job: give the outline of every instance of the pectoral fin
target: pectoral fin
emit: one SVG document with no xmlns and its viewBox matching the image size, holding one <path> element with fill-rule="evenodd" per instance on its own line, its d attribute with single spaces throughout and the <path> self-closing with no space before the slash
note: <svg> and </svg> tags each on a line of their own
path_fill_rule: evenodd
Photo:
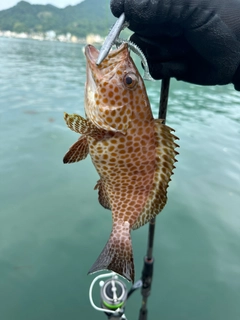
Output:
<svg viewBox="0 0 240 320">
<path fill-rule="evenodd" d="M 79 115 L 75 114 L 70 115 L 66 113 L 64 113 L 64 118 L 67 125 L 71 130 L 77 133 L 92 137 L 96 139 L 100 139 L 103 138 L 106 133 L 106 131 L 96 127 L 90 120 L 86 119 L 85 119 Z"/>
<path fill-rule="evenodd" d="M 72 163 L 80 161 L 86 158 L 89 152 L 89 148 L 87 138 L 86 136 L 81 136 L 76 143 L 75 143 L 71 146 L 69 150 L 65 155 L 63 159 L 63 162 L 66 163 Z"/>
</svg>

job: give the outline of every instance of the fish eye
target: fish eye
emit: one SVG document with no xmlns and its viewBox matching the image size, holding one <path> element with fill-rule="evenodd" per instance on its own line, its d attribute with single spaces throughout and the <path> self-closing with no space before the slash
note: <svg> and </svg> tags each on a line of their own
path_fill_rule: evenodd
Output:
<svg viewBox="0 0 240 320">
<path fill-rule="evenodd" d="M 138 82 L 138 78 L 136 74 L 134 73 L 127 73 L 124 77 L 123 81 L 125 86 L 130 89 L 132 89 L 136 86 Z"/>
</svg>

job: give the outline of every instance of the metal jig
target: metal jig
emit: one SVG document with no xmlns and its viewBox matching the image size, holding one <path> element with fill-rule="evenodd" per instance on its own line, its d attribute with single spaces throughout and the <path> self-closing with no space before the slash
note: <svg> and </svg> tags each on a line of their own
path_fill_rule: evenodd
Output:
<svg viewBox="0 0 240 320">
<path fill-rule="evenodd" d="M 127 43 L 130 50 L 131 50 L 140 57 L 144 70 L 143 80 L 147 80 L 154 81 L 150 74 L 148 64 L 145 56 L 141 49 L 134 43 L 129 40 L 127 40 L 119 38 L 120 32 L 125 28 L 129 26 L 129 23 L 125 21 L 125 15 L 123 12 L 111 29 L 103 44 L 103 45 L 100 50 L 98 58 L 96 62 L 98 66 L 107 56 L 113 45 L 119 46 L 123 43 Z"/>
</svg>

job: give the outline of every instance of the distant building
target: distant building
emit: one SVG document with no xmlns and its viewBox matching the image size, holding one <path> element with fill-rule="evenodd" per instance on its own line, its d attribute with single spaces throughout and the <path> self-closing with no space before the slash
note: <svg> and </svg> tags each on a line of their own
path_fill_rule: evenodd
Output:
<svg viewBox="0 0 240 320">
<path fill-rule="evenodd" d="M 102 43 L 104 39 L 99 35 L 91 34 L 90 34 L 86 36 L 86 42 L 89 44 L 99 43 L 100 44 Z"/>
<path fill-rule="evenodd" d="M 71 42 L 76 43 L 78 42 L 78 38 L 77 37 L 73 35 L 71 38 Z"/>
<path fill-rule="evenodd" d="M 45 39 L 48 40 L 52 41 L 56 39 L 56 32 L 52 30 L 48 31 L 45 33 Z"/>
</svg>

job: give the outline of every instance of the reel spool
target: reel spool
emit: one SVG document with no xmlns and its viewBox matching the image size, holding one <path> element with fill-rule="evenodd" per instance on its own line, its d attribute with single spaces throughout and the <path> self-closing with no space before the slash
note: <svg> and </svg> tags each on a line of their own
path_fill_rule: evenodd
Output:
<svg viewBox="0 0 240 320">
<path fill-rule="evenodd" d="M 128 291 L 125 283 L 121 280 L 119 278 L 115 272 L 110 272 L 112 273 L 102 274 L 96 277 L 92 282 L 90 286 L 89 292 L 89 296 L 90 302 L 95 309 L 103 312 L 111 319 L 126 319 L 124 313 L 124 309 L 125 305 L 128 295 Z M 96 282 L 101 279 L 99 283 L 100 288 L 101 308 L 97 307 L 93 300 L 92 294 L 93 288 Z M 110 276 L 110 279 L 103 281 L 102 279 Z"/>
<path fill-rule="evenodd" d="M 101 301 L 102 307 L 108 309 L 112 310 L 116 310 L 120 308 L 123 308 L 125 303 L 127 299 L 127 294 L 128 294 L 126 286 L 122 281 L 117 279 L 113 277 L 113 278 L 106 281 L 105 282 L 101 281 L 100 283 L 101 289 L 100 293 L 101 297 Z"/>
</svg>

